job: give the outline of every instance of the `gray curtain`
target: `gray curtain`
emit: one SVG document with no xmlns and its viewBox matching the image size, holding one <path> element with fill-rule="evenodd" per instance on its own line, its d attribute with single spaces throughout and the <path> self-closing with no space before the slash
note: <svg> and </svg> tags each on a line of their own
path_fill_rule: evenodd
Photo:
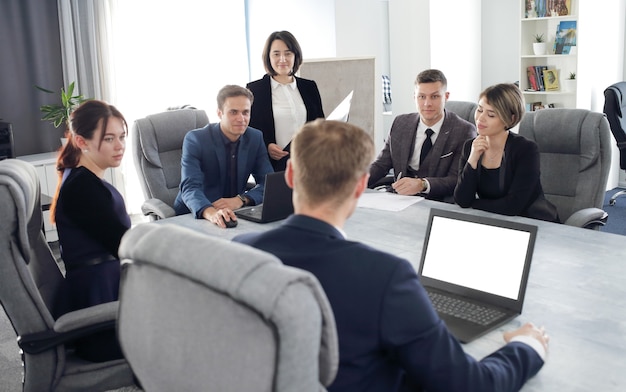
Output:
<svg viewBox="0 0 626 392">
<path fill-rule="evenodd" d="M 111 46 L 112 11 L 116 2 L 112 0 L 58 0 L 58 6 L 64 79 L 66 86 L 75 81 L 79 92 L 86 97 L 104 100 L 111 103 L 115 101 L 113 90 L 114 71 Z"/>
<path fill-rule="evenodd" d="M 0 118 L 13 124 L 16 156 L 57 150 L 60 145 L 60 139 L 64 130 L 54 128 L 50 123 L 40 121 L 41 115 L 39 108 L 43 104 L 60 103 L 60 96 L 43 93 L 34 88 L 34 84 L 59 92 L 63 84 L 59 30 L 56 1 L 46 0 L 2 0 L 0 7 L 0 55 L 2 59 L 0 67 Z"/>
</svg>

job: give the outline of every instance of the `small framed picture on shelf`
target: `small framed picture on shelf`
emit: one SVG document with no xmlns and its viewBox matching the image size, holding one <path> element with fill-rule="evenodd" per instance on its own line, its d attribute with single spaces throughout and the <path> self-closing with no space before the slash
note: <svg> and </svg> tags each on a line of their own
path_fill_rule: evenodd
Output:
<svg viewBox="0 0 626 392">
<path fill-rule="evenodd" d="M 545 90 L 548 91 L 555 91 L 559 90 L 558 70 L 554 69 L 544 69 L 543 71 L 543 75 Z"/>
<path fill-rule="evenodd" d="M 544 109 L 542 102 L 538 101 L 540 102 L 533 102 L 532 105 L 532 111 L 536 111 L 539 110 Z"/>
</svg>

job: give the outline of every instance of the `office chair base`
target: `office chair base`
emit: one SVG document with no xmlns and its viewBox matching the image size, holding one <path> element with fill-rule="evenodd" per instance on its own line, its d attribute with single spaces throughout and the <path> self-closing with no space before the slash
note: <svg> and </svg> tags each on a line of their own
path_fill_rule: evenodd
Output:
<svg viewBox="0 0 626 392">
<path fill-rule="evenodd" d="M 609 203 L 610 206 L 614 206 L 616 202 L 616 200 L 619 196 L 626 195 L 626 190 L 622 190 L 617 192 L 610 198 Z"/>
</svg>

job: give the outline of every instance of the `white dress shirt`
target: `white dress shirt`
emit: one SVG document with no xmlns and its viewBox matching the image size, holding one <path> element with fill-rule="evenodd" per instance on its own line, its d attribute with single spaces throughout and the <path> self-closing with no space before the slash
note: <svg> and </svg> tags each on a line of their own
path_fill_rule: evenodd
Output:
<svg viewBox="0 0 626 392">
<path fill-rule="evenodd" d="M 271 78 L 272 104 L 275 128 L 276 144 L 283 148 L 289 144 L 295 133 L 306 121 L 306 108 L 297 86 L 295 78 L 290 84 L 282 84 Z"/>
<path fill-rule="evenodd" d="M 431 137 L 432 144 L 434 145 L 437 137 L 439 133 L 445 117 L 442 117 L 439 121 L 432 126 L 428 126 L 419 121 L 417 128 L 416 138 L 414 147 L 414 151 L 411 159 L 409 163 L 410 168 L 416 171 L 420 168 L 420 161 L 421 149 L 423 144 L 426 139 L 426 129 L 430 128 L 434 132 Z"/>
</svg>

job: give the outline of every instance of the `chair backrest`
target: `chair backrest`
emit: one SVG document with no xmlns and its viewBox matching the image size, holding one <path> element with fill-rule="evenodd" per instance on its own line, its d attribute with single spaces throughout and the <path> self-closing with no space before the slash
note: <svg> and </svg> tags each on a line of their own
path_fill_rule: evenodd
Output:
<svg viewBox="0 0 626 392">
<path fill-rule="evenodd" d="M 334 380 L 338 363 L 338 348 L 334 318 L 328 301 L 317 279 L 309 272 L 285 266 L 274 256 L 247 246 L 168 224 L 144 223 L 126 233 L 119 248 L 123 264 L 118 332 L 125 356 L 145 389 L 149 391 L 196 390 L 269 391 L 320 391 Z"/>
<path fill-rule="evenodd" d="M 610 86 L 604 91 L 605 99 L 604 108 L 603 110 L 606 115 L 610 125 L 611 131 L 617 144 L 620 154 L 620 166 L 622 169 L 626 169 L 626 82 L 619 82 Z"/>
<path fill-rule="evenodd" d="M 0 215 L 3 221 L 0 227 L 0 301 L 17 335 L 22 335 L 51 330 L 55 322 L 51 312 L 59 286 L 62 282 L 63 276 L 42 232 L 42 214 L 40 202 L 40 185 L 35 167 L 29 163 L 15 159 L 0 160 Z M 62 367 L 59 362 L 64 360 L 65 354 L 63 349 L 45 351 L 41 354 L 24 356 L 25 380 L 25 390 L 49 390 L 53 381 Z"/>
<path fill-rule="evenodd" d="M 602 208 L 611 162 L 610 134 L 608 121 L 603 114 L 583 109 L 571 109 L 557 108 L 525 113 L 519 128 L 519 133 L 537 143 L 540 155 L 541 181 L 546 198 L 556 206 L 562 223 L 575 212 L 589 207 Z"/>
<path fill-rule="evenodd" d="M 135 121 L 132 130 L 134 160 L 144 195 L 146 199 L 157 198 L 172 207 L 177 194 L 181 178 L 181 166 L 182 146 L 184 137 L 188 131 L 205 126 L 209 122 L 205 111 L 194 109 L 178 109 L 151 115 Z"/>
<path fill-rule="evenodd" d="M 474 102 L 464 101 L 454 101 L 450 100 L 446 102 L 445 109 L 450 111 L 456 114 L 463 119 L 475 125 L 475 119 L 474 117 L 478 104 Z"/>
</svg>

